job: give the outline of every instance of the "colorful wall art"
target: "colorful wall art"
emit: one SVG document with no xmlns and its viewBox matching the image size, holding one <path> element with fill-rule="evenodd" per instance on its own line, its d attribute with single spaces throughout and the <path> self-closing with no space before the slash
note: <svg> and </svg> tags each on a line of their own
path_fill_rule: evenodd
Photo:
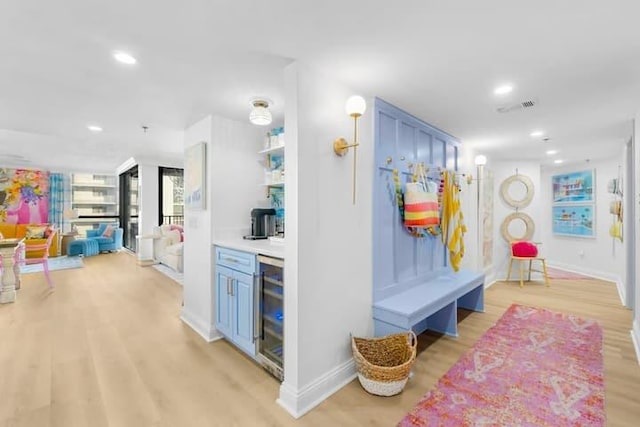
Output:
<svg viewBox="0 0 640 427">
<path fill-rule="evenodd" d="M 553 225 L 553 233 L 557 235 L 562 235 L 578 237 L 595 237 L 595 210 L 593 204 L 575 204 L 573 205 L 556 205 L 552 207 Z"/>
<path fill-rule="evenodd" d="M 185 165 L 184 174 L 185 196 L 184 203 L 187 208 L 198 210 L 204 210 L 206 207 L 206 142 L 199 142 L 187 148 L 185 152 Z"/>
<path fill-rule="evenodd" d="M 588 237 L 595 238 L 595 170 L 586 170 L 585 171 L 571 172 L 552 176 L 552 234 L 575 237 Z"/>
<path fill-rule="evenodd" d="M 16 224 L 39 224 L 48 222 L 49 192 L 49 172 L 36 170 L 0 168 L 0 222 Z"/>
<path fill-rule="evenodd" d="M 594 170 L 588 170 L 586 171 L 572 172 L 553 176 L 552 181 L 553 203 L 590 202 L 594 201 Z"/>
</svg>

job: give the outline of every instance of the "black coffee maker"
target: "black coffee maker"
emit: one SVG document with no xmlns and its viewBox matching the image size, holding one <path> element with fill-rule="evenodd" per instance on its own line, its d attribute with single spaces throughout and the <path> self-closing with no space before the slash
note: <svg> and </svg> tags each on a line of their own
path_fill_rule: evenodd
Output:
<svg viewBox="0 0 640 427">
<path fill-rule="evenodd" d="M 251 210 L 251 235 L 244 236 L 244 239 L 253 240 L 266 239 L 270 236 L 275 236 L 275 217 L 276 213 L 275 209 L 259 208 L 255 208 Z"/>
</svg>

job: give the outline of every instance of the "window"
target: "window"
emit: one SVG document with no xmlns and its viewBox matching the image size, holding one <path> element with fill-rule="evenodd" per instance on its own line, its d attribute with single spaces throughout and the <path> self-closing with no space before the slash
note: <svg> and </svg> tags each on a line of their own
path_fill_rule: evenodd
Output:
<svg viewBox="0 0 640 427">
<path fill-rule="evenodd" d="M 159 211 L 160 213 L 159 224 L 173 224 L 184 225 L 184 182 L 183 169 L 159 167 Z"/>
<path fill-rule="evenodd" d="M 71 203 L 72 209 L 78 213 L 78 219 L 71 220 L 81 237 L 85 235 L 88 229 L 97 228 L 99 224 L 105 222 L 118 224 L 118 191 L 116 175 L 106 175 L 77 173 L 71 175 Z"/>
</svg>

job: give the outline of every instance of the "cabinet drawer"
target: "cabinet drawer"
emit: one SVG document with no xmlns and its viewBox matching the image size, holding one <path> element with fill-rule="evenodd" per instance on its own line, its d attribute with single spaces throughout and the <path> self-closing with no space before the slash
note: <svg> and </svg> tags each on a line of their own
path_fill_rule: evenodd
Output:
<svg viewBox="0 0 640 427">
<path fill-rule="evenodd" d="M 226 267 L 252 275 L 255 273 L 256 265 L 256 255 L 252 253 L 249 253 L 223 247 L 216 246 L 215 253 L 215 263 Z"/>
</svg>

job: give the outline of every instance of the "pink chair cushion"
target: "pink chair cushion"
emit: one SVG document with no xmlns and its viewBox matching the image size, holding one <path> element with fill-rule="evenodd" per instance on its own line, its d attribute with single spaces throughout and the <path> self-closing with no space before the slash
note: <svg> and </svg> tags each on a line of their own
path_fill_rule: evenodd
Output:
<svg viewBox="0 0 640 427">
<path fill-rule="evenodd" d="M 522 257 L 528 257 L 533 258 L 538 255 L 538 251 L 537 247 L 534 243 L 528 242 L 517 242 L 512 244 L 512 252 L 513 256 Z"/>
</svg>

